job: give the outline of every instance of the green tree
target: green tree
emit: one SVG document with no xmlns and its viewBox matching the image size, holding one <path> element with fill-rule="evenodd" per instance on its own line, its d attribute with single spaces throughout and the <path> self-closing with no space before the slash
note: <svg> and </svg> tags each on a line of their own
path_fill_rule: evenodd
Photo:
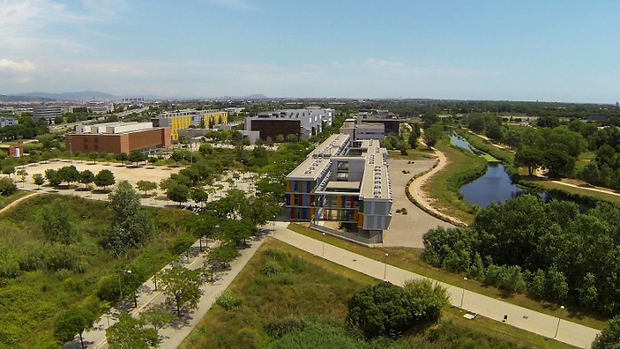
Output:
<svg viewBox="0 0 620 349">
<path fill-rule="evenodd" d="M 620 315 L 616 315 L 616 316 L 609 320 L 609 324 L 596 338 L 592 345 L 592 349 L 620 349 Z"/>
<path fill-rule="evenodd" d="M 440 139 L 442 135 L 443 131 L 441 125 L 437 124 L 433 124 L 430 128 L 426 128 L 424 134 L 423 139 L 424 137 L 424 141 L 429 148 L 429 149 L 435 145 Z"/>
<path fill-rule="evenodd" d="M 40 186 L 44 184 L 45 180 L 43 176 L 41 174 L 37 173 L 32 176 L 33 182 L 36 186 L 37 185 L 39 189 L 40 187 Z"/>
<path fill-rule="evenodd" d="M 163 294 L 166 296 L 166 302 L 175 306 L 177 315 L 181 317 L 181 311 L 185 309 L 188 311 L 196 307 L 200 298 L 201 294 L 200 286 L 201 282 L 199 270 L 190 270 L 178 265 L 165 270 L 161 274 L 161 285 Z"/>
<path fill-rule="evenodd" d="M 233 247 L 226 245 L 222 245 L 224 246 L 219 246 L 210 250 L 207 257 L 207 263 L 214 267 L 214 269 L 219 270 L 224 270 L 229 267 L 229 263 L 239 256 L 239 253 L 237 249 Z"/>
<path fill-rule="evenodd" d="M 205 190 L 201 188 L 196 187 L 191 189 L 190 193 L 191 199 L 202 206 L 208 201 L 208 194 Z"/>
<path fill-rule="evenodd" d="M 83 337 L 83 331 L 93 326 L 93 324 L 96 318 L 94 314 L 88 310 L 83 308 L 75 307 L 66 311 L 58 317 L 54 329 L 54 336 L 58 342 L 61 345 L 73 339 L 75 334 L 79 334 L 81 346 L 81 348 L 84 348 Z"/>
<path fill-rule="evenodd" d="M 62 205 L 58 203 L 55 203 L 42 209 L 41 226 L 46 239 L 51 242 L 59 242 L 63 244 L 70 244 L 77 240 L 77 232 L 74 228 L 70 214 L 70 211 L 66 205 Z"/>
<path fill-rule="evenodd" d="M 150 181 L 141 180 L 136 183 L 138 190 L 143 191 L 145 195 L 148 195 L 148 192 L 157 189 L 157 183 Z"/>
<path fill-rule="evenodd" d="M 147 211 L 142 208 L 140 202 L 140 196 L 127 181 L 123 181 L 117 186 L 116 190 L 109 195 L 110 205 L 114 213 L 112 224 L 112 229 L 105 242 L 105 247 L 115 255 L 125 255 L 128 248 L 139 247 L 151 236 L 155 230 L 155 226 L 152 218 Z"/>
<path fill-rule="evenodd" d="M 159 340 L 157 332 L 155 329 L 145 327 L 145 321 L 141 319 L 137 320 L 133 318 L 128 314 L 122 311 L 117 322 L 106 330 L 106 338 L 110 349 L 143 349 L 154 348 L 159 344 Z"/>
<path fill-rule="evenodd" d="M 58 170 L 58 174 L 61 180 L 61 181 L 65 181 L 69 185 L 73 182 L 77 182 L 80 178 L 80 174 L 78 170 L 77 170 L 75 166 L 65 166 Z"/>
<path fill-rule="evenodd" d="M 58 171 L 52 169 L 48 169 L 46 170 L 45 171 L 45 176 L 47 180 L 53 187 L 57 187 L 62 181 L 61 177 L 58 175 Z"/>
<path fill-rule="evenodd" d="M 24 169 L 20 169 L 16 171 L 16 173 L 20 178 L 21 182 L 25 182 L 25 179 L 28 174 Z"/>
<path fill-rule="evenodd" d="M 12 179 L 8 178 L 0 178 L 0 195 L 5 196 L 11 195 L 15 193 L 17 190 L 17 188 L 15 184 Z"/>
<path fill-rule="evenodd" d="M 529 175 L 532 176 L 534 169 L 542 165 L 544 161 L 543 153 L 539 150 L 534 148 L 529 147 L 525 147 L 518 150 L 515 155 L 514 161 L 516 166 L 527 166 Z"/>
<path fill-rule="evenodd" d="M 152 325 L 156 332 L 163 328 L 167 325 L 171 323 L 173 319 L 173 315 L 162 305 L 156 305 L 147 311 L 141 314 L 141 317 L 147 324 Z"/>
<path fill-rule="evenodd" d="M 166 195 L 169 200 L 176 202 L 180 204 L 188 201 L 189 193 L 189 189 L 186 185 L 177 183 L 173 181 L 168 187 L 166 191 Z"/>
<path fill-rule="evenodd" d="M 540 269 L 536 269 L 538 270 L 533 274 L 531 279 L 528 284 L 528 293 L 535 299 L 543 299 L 546 294 L 546 276 L 544 271 Z"/>
<path fill-rule="evenodd" d="M 92 163 L 93 165 L 97 159 L 99 156 L 100 155 L 96 152 L 90 152 L 88 155 L 89 159 L 91 159 Z"/>
<path fill-rule="evenodd" d="M 586 309 L 592 309 L 596 304 L 598 297 L 598 292 L 596 286 L 595 274 L 588 272 L 584 277 L 581 285 L 578 290 L 579 296 L 579 301 L 580 305 Z"/>
<path fill-rule="evenodd" d="M 103 187 L 105 191 L 108 185 L 109 186 L 115 184 L 115 180 L 114 175 L 110 170 L 104 169 L 103 169 L 95 176 L 94 181 L 95 185 L 99 186 L 97 187 Z"/>
<path fill-rule="evenodd" d="M 547 297 L 552 300 L 558 302 L 565 301 L 568 294 L 568 290 L 569 288 L 564 274 L 556 268 L 553 267 L 548 270 L 547 274 L 546 283 L 546 287 Z"/>
<path fill-rule="evenodd" d="M 2 167 L 2 174 L 5 174 L 9 176 L 9 179 L 14 172 L 15 174 L 15 168 L 13 166 L 9 165 L 6 165 Z"/>
<path fill-rule="evenodd" d="M 283 135 L 282 134 L 278 134 L 276 137 L 275 142 L 278 143 L 283 143 L 285 139 Z"/>
<path fill-rule="evenodd" d="M 568 154 L 564 151 L 553 149 L 546 151 L 544 155 L 544 165 L 549 169 L 548 176 L 552 178 L 567 177 L 571 175 L 574 169 L 575 165 L 575 159 Z"/>
<path fill-rule="evenodd" d="M 412 129 L 412 130 L 409 135 L 408 142 L 409 146 L 413 149 L 417 148 L 418 139 L 421 133 L 420 128 L 418 123 L 413 123 L 412 125 L 411 123 Z"/>
<path fill-rule="evenodd" d="M 146 154 L 138 150 L 134 150 L 130 152 L 128 156 L 128 160 L 133 163 L 138 163 L 146 160 L 147 158 Z"/>
<path fill-rule="evenodd" d="M 93 173 L 89 170 L 85 170 L 81 172 L 80 173 L 79 178 L 79 182 L 85 185 L 85 189 L 88 188 L 88 185 L 93 182 L 95 177 Z"/>
<path fill-rule="evenodd" d="M 220 223 L 220 228 L 221 230 L 220 235 L 222 239 L 232 242 L 236 244 L 245 244 L 246 239 L 251 236 L 256 227 L 249 219 L 234 220 L 225 220 Z"/>
</svg>

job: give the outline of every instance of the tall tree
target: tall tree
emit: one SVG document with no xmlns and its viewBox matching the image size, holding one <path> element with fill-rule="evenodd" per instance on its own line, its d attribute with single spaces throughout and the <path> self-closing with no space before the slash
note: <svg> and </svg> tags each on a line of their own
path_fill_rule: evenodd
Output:
<svg viewBox="0 0 620 349">
<path fill-rule="evenodd" d="M 201 282 L 199 270 L 190 270 L 178 265 L 165 270 L 161 274 L 161 279 L 160 283 L 164 294 L 166 297 L 166 302 L 175 306 L 177 315 L 181 316 L 181 310 L 190 310 L 196 307 L 200 298 L 201 294 L 200 286 Z"/>
<path fill-rule="evenodd" d="M 85 189 L 88 188 L 88 185 L 93 182 L 95 177 L 93 173 L 89 170 L 85 170 L 81 172 L 80 173 L 79 178 L 79 182 L 85 185 Z"/>
<path fill-rule="evenodd" d="M 104 190 L 106 190 L 107 186 L 115 184 L 115 180 L 114 175 L 110 170 L 104 169 L 103 169 L 95 176 L 94 181 L 95 185 L 99 186 L 100 187 L 104 187 Z"/>
<path fill-rule="evenodd" d="M 73 339 L 75 334 L 79 334 L 81 346 L 81 348 L 84 348 L 83 337 L 83 331 L 91 327 L 96 319 L 95 315 L 90 311 L 83 308 L 75 307 L 66 311 L 59 316 L 54 328 L 54 336 L 61 345 Z"/>
<path fill-rule="evenodd" d="M 105 245 L 113 254 L 120 255 L 126 254 L 128 248 L 139 247 L 153 234 L 155 227 L 152 218 L 147 211 L 142 208 L 140 204 L 140 196 L 127 181 L 123 181 L 117 186 L 116 190 L 109 195 L 110 205 L 114 213 L 112 225 L 112 229 L 106 240 Z"/>
<path fill-rule="evenodd" d="M 157 189 L 157 183 L 150 181 L 141 180 L 136 183 L 137 188 L 141 191 L 143 191 L 145 195 L 148 195 L 148 192 L 153 190 Z"/>
<path fill-rule="evenodd" d="M 106 330 L 106 338 L 110 349 L 147 349 L 156 347 L 159 343 L 158 333 L 155 329 L 145 327 L 145 321 L 141 319 L 137 320 L 133 318 L 128 314 L 122 311 L 117 322 Z"/>
</svg>

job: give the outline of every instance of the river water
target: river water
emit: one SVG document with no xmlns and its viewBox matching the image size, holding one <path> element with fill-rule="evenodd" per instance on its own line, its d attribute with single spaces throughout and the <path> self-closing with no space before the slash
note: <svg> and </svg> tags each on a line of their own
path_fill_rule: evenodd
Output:
<svg viewBox="0 0 620 349">
<path fill-rule="evenodd" d="M 499 163 L 489 163 L 487 171 L 483 176 L 461 187 L 459 191 L 467 202 L 478 206 L 484 208 L 493 203 L 504 202 L 516 196 L 524 190 L 516 186 L 510 178 L 504 166 Z M 473 150 L 468 142 L 452 134 L 452 143 L 456 146 L 467 150 L 473 153 Z"/>
</svg>

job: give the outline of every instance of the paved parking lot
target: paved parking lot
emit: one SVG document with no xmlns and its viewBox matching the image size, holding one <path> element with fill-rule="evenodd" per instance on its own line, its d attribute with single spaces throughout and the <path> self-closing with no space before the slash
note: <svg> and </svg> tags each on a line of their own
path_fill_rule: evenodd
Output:
<svg viewBox="0 0 620 349">
<path fill-rule="evenodd" d="M 449 227 L 453 226 L 428 214 L 413 204 L 406 196 L 406 187 L 407 183 L 415 174 L 429 170 L 437 160 L 416 160 L 411 163 L 407 160 L 389 158 L 390 174 L 390 179 L 393 193 L 392 218 L 389 229 L 384 231 L 383 244 L 387 247 L 406 247 L 423 248 L 423 236 L 428 230 L 438 226 Z M 404 207 L 407 211 L 406 215 L 396 212 L 396 210 Z M 409 173 L 403 173 L 402 170 L 409 171 Z"/>
</svg>

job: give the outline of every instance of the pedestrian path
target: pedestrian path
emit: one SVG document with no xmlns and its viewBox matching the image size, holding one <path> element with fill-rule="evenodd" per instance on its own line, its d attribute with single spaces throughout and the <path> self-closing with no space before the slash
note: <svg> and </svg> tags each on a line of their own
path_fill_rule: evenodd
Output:
<svg viewBox="0 0 620 349">
<path fill-rule="evenodd" d="M 589 349 L 596 336 L 601 331 L 522 307 L 447 284 L 430 279 L 445 288 L 450 296 L 452 305 L 497 321 L 503 321 L 506 316 L 506 324 L 578 347 Z M 328 260 L 378 279 L 386 280 L 397 285 L 403 285 L 405 281 L 415 279 L 428 279 L 421 275 L 368 258 L 292 231 L 287 228 L 288 222 L 277 222 L 273 237 L 292 246 L 322 257 Z"/>
<path fill-rule="evenodd" d="M 214 303 L 217 298 L 231 283 L 263 243 L 264 239 L 260 238 L 249 242 L 251 246 L 240 251 L 240 256 L 230 264 L 230 270 L 217 274 L 218 277 L 214 283 L 204 283 L 201 288 L 203 293 L 196 309 L 193 310 L 180 326 L 169 326 L 159 331 L 161 342 L 158 348 L 176 348 L 200 321 Z M 117 308 L 112 308 L 95 323 L 93 328 L 83 334 L 85 346 L 88 348 L 101 349 L 108 347 L 105 334 L 106 329 L 115 324 L 118 320 L 121 310 Z M 165 302 L 165 296 L 155 288 L 154 278 L 150 278 L 139 288 L 140 292 L 137 296 L 137 307 L 130 308 L 133 304 L 122 303 L 118 307 L 129 310 L 129 314 L 136 318 L 142 313 L 154 306 Z M 193 254 L 188 258 L 181 256 L 182 263 L 186 268 L 194 270 L 202 267 L 206 256 L 206 252 Z M 79 348 L 79 336 L 72 342 L 63 347 Z M 211 242 L 208 247 L 215 247 L 218 242 Z M 163 270 L 171 267 L 176 261 L 165 266 Z M 192 247 L 195 251 L 199 245 L 197 241 Z"/>
</svg>

